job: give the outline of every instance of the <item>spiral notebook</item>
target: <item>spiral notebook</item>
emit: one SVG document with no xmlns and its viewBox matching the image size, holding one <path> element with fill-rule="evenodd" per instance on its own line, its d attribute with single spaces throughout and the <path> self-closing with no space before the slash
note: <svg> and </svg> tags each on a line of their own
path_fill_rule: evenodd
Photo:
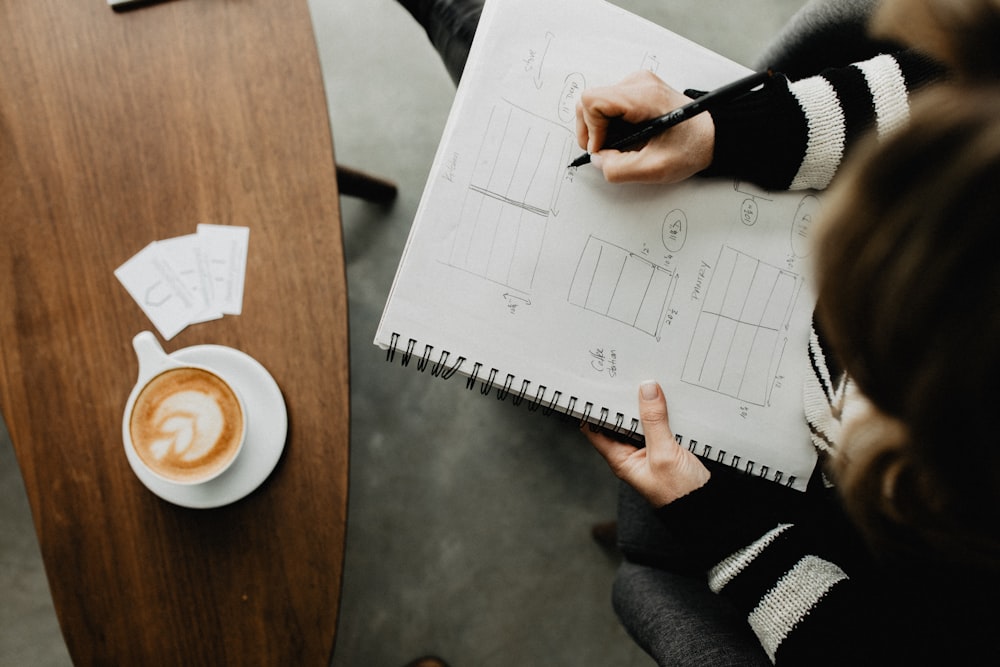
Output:
<svg viewBox="0 0 1000 667">
<path fill-rule="evenodd" d="M 639 69 L 650 69 L 677 89 L 711 89 L 746 75 L 749 70 L 667 30 L 600 0 L 488 0 L 375 339 L 390 361 L 426 374 L 429 381 L 460 377 L 474 394 L 492 394 L 532 409 L 569 416 L 641 441 L 637 404 L 638 385 L 649 378 L 661 382 L 668 400 L 672 427 L 682 445 L 701 455 L 802 490 L 817 462 L 803 415 L 802 393 L 810 319 L 815 300 L 809 279 L 809 231 L 820 201 L 813 192 L 767 192 L 745 182 L 696 178 L 675 186 L 609 185 L 594 167 L 566 167 L 581 152 L 575 137 L 575 103 L 585 87 L 610 84 Z"/>
</svg>

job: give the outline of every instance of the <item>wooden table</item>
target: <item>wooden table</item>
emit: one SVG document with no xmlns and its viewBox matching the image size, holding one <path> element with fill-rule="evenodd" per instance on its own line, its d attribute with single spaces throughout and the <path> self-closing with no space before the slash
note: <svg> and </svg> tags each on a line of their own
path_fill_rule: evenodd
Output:
<svg viewBox="0 0 1000 667">
<path fill-rule="evenodd" d="M 58 617 L 71 656 L 77 665 L 326 665 L 332 653 L 340 589 L 346 516 L 349 428 L 347 301 L 334 158 L 321 74 L 306 0 L 177 0 L 127 13 L 113 13 L 103 0 L 4 0 L 0 5 L 0 375 L 0 403 L 23 476 Z M 248 226 L 251 231 L 243 314 L 187 328 L 163 347 L 169 351 L 204 342 L 232 346 L 254 357 L 269 370 L 285 395 L 290 428 L 282 459 L 267 481 L 251 495 L 224 508 L 189 510 L 161 500 L 141 484 L 126 462 L 120 432 L 123 407 L 137 371 L 130 340 L 152 326 L 113 275 L 114 269 L 152 241 L 190 233 L 199 222 Z"/>
</svg>

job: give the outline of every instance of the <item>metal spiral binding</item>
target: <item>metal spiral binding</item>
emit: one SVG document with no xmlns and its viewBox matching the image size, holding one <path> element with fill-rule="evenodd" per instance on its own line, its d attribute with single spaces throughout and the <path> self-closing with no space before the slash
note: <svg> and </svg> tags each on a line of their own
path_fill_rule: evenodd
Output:
<svg viewBox="0 0 1000 667">
<path fill-rule="evenodd" d="M 473 391 L 478 383 L 480 392 L 484 397 L 495 391 L 497 399 L 502 401 L 508 398 L 514 406 L 519 406 L 526 401 L 527 410 L 534 412 L 540 409 L 544 416 L 556 414 L 564 418 L 572 418 L 579 400 L 574 396 L 570 396 L 564 409 L 558 406 L 564 394 L 557 390 L 546 400 L 548 389 L 545 385 L 538 385 L 533 396 L 529 394 L 531 381 L 523 378 L 518 389 L 514 389 L 518 379 L 508 373 L 499 381 L 500 370 L 491 368 L 482 378 L 483 364 L 474 361 L 471 372 L 466 373 L 466 388 Z M 422 355 L 414 355 L 418 344 L 415 339 L 408 339 L 405 349 L 399 347 L 401 335 L 394 333 L 387 351 L 386 361 L 393 362 L 398 351 L 402 367 L 407 367 L 415 357 L 416 367 L 421 373 L 430 368 L 431 376 L 449 379 L 458 372 L 468 359 L 459 355 L 449 367 L 451 353 L 442 349 L 436 361 L 431 363 L 434 352 L 434 346 L 425 345 Z M 789 487 L 795 485 L 796 475 L 787 476 L 782 472 L 737 455 L 729 455 L 725 449 L 714 450 L 713 446 L 690 438 L 685 445 L 684 435 L 676 434 L 677 443 L 698 456 L 738 469 L 749 475 L 755 475 Z M 616 412 L 613 424 L 610 420 L 610 409 L 600 406 L 595 417 L 595 405 L 585 401 L 579 425 L 587 424 L 594 432 L 604 430 L 641 443 L 645 438 L 637 433 L 639 421 L 632 417 L 629 429 L 624 428 L 625 415 Z"/>
<path fill-rule="evenodd" d="M 548 386 L 537 385 L 534 395 L 530 394 L 531 380 L 521 379 L 519 388 L 515 389 L 518 379 L 510 373 L 502 377 L 498 369 L 490 368 L 483 377 L 484 365 L 474 361 L 471 371 L 466 372 L 466 388 L 472 390 L 479 384 L 480 393 L 485 397 L 495 390 L 496 398 L 502 401 L 508 398 L 515 407 L 524 403 L 529 411 L 540 411 L 545 417 L 555 414 L 572 420 L 579 398 L 570 395 L 564 408 L 559 407 L 564 392 L 555 390 L 547 400 Z M 437 360 L 433 361 L 435 347 L 426 344 L 422 354 L 415 354 L 418 343 L 415 339 L 409 338 L 404 349 L 400 347 L 401 335 L 393 332 L 386 354 L 386 361 L 392 363 L 399 354 L 401 366 L 408 367 L 414 358 L 417 371 L 424 372 L 429 368 L 431 376 L 449 379 L 460 370 L 468 358 L 459 356 L 449 365 L 452 354 L 444 349 L 438 353 Z M 640 421 L 632 417 L 629 429 L 624 428 L 626 416 L 617 412 L 612 424 L 610 409 L 600 406 L 595 417 L 595 405 L 585 401 L 579 425 L 588 424 L 593 431 L 603 430 L 640 442 L 644 439 L 637 432 Z"/>
<path fill-rule="evenodd" d="M 675 438 L 680 446 L 686 446 L 689 451 L 705 459 L 712 460 L 739 470 L 748 475 L 754 475 L 789 487 L 793 486 L 797 478 L 794 474 L 786 477 L 785 473 L 779 470 L 773 470 L 767 465 L 758 465 L 755 461 L 748 459 L 744 462 L 743 458 L 739 455 L 728 455 L 726 450 L 720 449 L 713 455 L 713 446 L 706 444 L 701 444 L 701 451 L 699 451 L 699 441 L 694 439 L 688 439 L 687 445 L 684 444 L 684 435 L 675 434 Z"/>
</svg>

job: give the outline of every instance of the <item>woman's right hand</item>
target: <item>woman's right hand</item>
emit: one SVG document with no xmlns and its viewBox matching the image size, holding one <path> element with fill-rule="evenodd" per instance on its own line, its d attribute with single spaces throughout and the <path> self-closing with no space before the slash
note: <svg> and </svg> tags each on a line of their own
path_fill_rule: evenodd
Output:
<svg viewBox="0 0 1000 667">
<path fill-rule="evenodd" d="M 651 140 L 639 150 L 625 152 L 601 148 L 607 136 L 609 122 L 616 118 L 635 124 L 653 119 L 689 102 L 691 98 L 672 88 L 651 72 L 641 71 L 630 75 L 616 85 L 588 89 L 583 92 L 576 109 L 578 142 L 591 156 L 591 164 L 600 169 L 608 182 L 674 183 L 684 180 L 711 165 L 714 151 L 715 127 L 710 113 L 702 113 L 677 125 Z"/>
</svg>

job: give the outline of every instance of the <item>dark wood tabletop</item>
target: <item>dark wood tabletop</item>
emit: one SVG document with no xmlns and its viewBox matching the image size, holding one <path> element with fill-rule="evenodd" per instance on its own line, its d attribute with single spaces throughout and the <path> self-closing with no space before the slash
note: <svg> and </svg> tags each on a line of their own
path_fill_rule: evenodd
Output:
<svg viewBox="0 0 1000 667">
<path fill-rule="evenodd" d="M 70 654 L 77 665 L 326 665 L 332 653 L 340 592 L 346 515 L 349 431 L 349 376 L 346 284 L 332 139 L 307 0 L 178 0 L 117 14 L 102 0 L 6 0 L 0 4 L 0 376 L 0 404 L 22 473 L 57 614 Z M 250 232 L 243 314 L 188 327 L 162 346 L 169 352 L 205 342 L 234 347 L 257 359 L 274 376 L 287 404 L 289 431 L 282 458 L 265 483 L 246 498 L 215 509 L 187 509 L 161 499 L 142 484 L 125 459 L 121 434 L 122 411 L 138 371 L 130 339 L 152 325 L 114 276 L 115 269 L 152 241 L 192 233 L 198 223 L 247 226 Z"/>
</svg>

